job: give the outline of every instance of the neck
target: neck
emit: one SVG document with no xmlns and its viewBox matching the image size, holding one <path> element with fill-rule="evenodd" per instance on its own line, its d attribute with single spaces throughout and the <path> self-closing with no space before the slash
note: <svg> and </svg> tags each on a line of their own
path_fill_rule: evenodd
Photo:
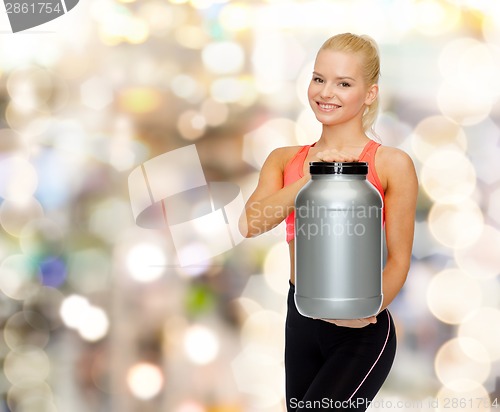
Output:
<svg viewBox="0 0 500 412">
<path fill-rule="evenodd" d="M 369 139 L 362 129 L 361 125 L 357 126 L 353 126 L 352 124 L 342 124 L 330 126 L 323 125 L 321 137 L 315 147 L 334 149 L 337 150 L 341 150 L 344 148 L 356 146 L 364 146 Z"/>
</svg>

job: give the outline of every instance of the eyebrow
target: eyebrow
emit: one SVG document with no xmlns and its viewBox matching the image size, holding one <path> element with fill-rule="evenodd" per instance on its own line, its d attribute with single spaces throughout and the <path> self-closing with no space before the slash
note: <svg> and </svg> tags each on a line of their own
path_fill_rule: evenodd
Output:
<svg viewBox="0 0 500 412">
<path fill-rule="evenodd" d="M 343 80 L 347 79 L 353 81 L 357 81 L 353 78 L 348 76 L 339 76 L 335 79 L 338 80 Z M 320 73 L 313 71 L 313 75 L 314 75 L 321 77 L 325 77 L 320 74 Z"/>
</svg>

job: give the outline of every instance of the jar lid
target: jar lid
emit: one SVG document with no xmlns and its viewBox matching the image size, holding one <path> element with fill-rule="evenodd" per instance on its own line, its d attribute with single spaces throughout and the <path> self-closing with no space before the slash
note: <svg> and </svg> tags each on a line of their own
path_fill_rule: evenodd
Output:
<svg viewBox="0 0 500 412">
<path fill-rule="evenodd" d="M 310 174 L 328 174 L 351 175 L 368 175 L 368 162 L 309 162 L 310 170 Z"/>
</svg>

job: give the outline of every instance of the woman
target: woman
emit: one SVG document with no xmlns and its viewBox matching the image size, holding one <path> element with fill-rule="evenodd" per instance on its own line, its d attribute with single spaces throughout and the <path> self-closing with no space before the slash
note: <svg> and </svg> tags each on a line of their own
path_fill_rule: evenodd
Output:
<svg viewBox="0 0 500 412">
<path fill-rule="evenodd" d="M 369 138 L 365 133 L 373 126 L 377 113 L 380 64 L 377 46 L 371 38 L 347 33 L 330 37 L 318 51 L 308 92 L 308 99 L 315 116 L 322 124 L 322 135 L 313 145 L 278 148 L 269 155 L 262 168 L 257 187 L 248 200 L 239 228 L 249 238 L 270 230 L 286 218 L 291 267 L 286 326 L 285 364 L 287 409 L 294 412 L 310 410 L 348 410 L 365 411 L 388 375 L 395 355 L 396 339 L 393 322 L 387 308 L 404 284 L 410 264 L 418 183 L 412 161 L 406 153 L 395 148 L 382 146 Z M 305 317 L 298 313 L 294 301 L 294 201 L 298 191 L 310 178 L 308 167 L 310 161 L 336 161 L 340 162 L 363 161 L 369 164 L 368 180 L 380 191 L 384 202 L 386 245 L 388 254 L 383 272 L 383 304 L 377 316 L 352 320 L 318 320 Z"/>
</svg>

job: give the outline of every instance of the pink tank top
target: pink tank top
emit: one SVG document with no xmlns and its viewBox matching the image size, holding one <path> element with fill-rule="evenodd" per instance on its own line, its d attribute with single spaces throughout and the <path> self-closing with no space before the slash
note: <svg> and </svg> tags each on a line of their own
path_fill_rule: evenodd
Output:
<svg viewBox="0 0 500 412">
<path fill-rule="evenodd" d="M 316 144 L 303 146 L 286 165 L 284 171 L 284 186 L 291 184 L 303 177 L 303 167 L 310 148 Z M 372 140 L 370 140 L 365 146 L 359 157 L 359 162 L 367 162 L 369 166 L 368 171 L 367 180 L 372 183 L 382 196 L 382 200 L 384 200 L 384 190 L 374 167 L 375 161 L 375 155 L 380 144 Z M 295 212 L 291 212 L 286 218 L 286 241 L 289 242 L 294 238 L 294 230 Z"/>
</svg>

